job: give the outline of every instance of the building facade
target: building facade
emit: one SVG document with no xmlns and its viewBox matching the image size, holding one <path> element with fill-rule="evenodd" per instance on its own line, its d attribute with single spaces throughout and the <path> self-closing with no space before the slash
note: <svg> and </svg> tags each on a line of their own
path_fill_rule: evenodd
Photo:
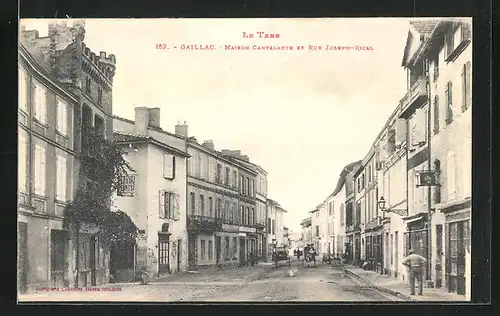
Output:
<svg viewBox="0 0 500 316">
<path fill-rule="evenodd" d="M 361 160 L 352 166 L 352 170 L 347 173 L 346 180 L 346 195 L 345 199 L 346 211 L 346 226 L 347 248 L 346 250 L 347 254 L 347 261 L 356 265 L 361 259 L 361 238 L 360 234 L 361 230 L 360 226 L 361 218 L 361 205 L 356 203 L 356 198 L 357 184 L 355 175 L 361 167 Z"/>
<path fill-rule="evenodd" d="M 221 266 L 237 266 L 247 264 L 250 256 L 257 253 L 259 236 L 258 231 L 263 229 L 264 219 L 256 207 L 256 178 L 259 173 L 242 161 L 249 160 L 238 152 L 226 151 L 220 152 L 215 149 L 212 141 L 206 141 L 201 144 L 193 137 L 188 137 L 188 127 L 185 123 L 176 125 L 176 134 L 186 138 L 188 152 L 192 157 L 188 166 L 188 186 L 189 196 L 188 201 L 189 267 L 196 270 L 200 267 Z"/>
<path fill-rule="evenodd" d="M 125 176 L 121 177 L 115 200 L 117 207 L 129 215 L 139 229 L 139 235 L 135 245 L 120 245 L 120 249 L 111 249 L 111 268 L 116 281 L 127 281 L 133 279 L 138 271 L 147 271 L 151 276 L 156 277 L 164 274 L 185 272 L 187 268 L 186 189 L 186 170 L 188 155 L 185 150 L 182 138 L 161 130 L 160 125 L 160 113 L 159 108 L 135 107 L 135 121 L 131 121 L 118 117 L 114 117 L 114 140 L 116 144 L 120 145 L 125 154 L 125 158 L 134 171 Z"/>
<path fill-rule="evenodd" d="M 102 52 L 97 55 L 84 45 L 85 24 L 77 20 L 70 27 L 63 23 L 49 25 L 48 36 L 40 37 L 37 30 L 27 30 L 21 25 L 19 52 L 19 151 L 18 264 L 20 293 L 42 286 L 52 286 L 65 287 L 98 285 L 109 281 L 109 248 L 98 240 L 95 229 L 83 222 L 79 230 L 77 239 L 70 238 L 68 230 L 63 227 L 65 207 L 74 198 L 79 181 L 80 167 L 78 156 L 85 147 L 86 133 L 92 128 L 97 128 L 108 139 L 112 139 L 112 85 L 116 67 L 116 57 Z M 69 60 L 75 59 L 79 62 L 70 65 Z"/>
<path fill-rule="evenodd" d="M 313 240 L 312 233 L 312 219 L 311 217 L 307 217 L 301 221 L 301 240 L 302 244 L 301 246 L 302 248 L 309 244 L 312 244 Z"/>
<path fill-rule="evenodd" d="M 410 89 L 407 95 L 406 107 L 418 107 L 418 100 L 425 105 L 418 109 L 408 121 L 412 146 L 416 143 L 427 142 L 426 164 L 420 169 L 430 171 L 437 176 L 438 185 L 422 186 L 427 200 L 423 203 L 429 208 L 430 242 L 430 262 L 427 276 L 436 287 L 444 287 L 450 292 L 455 292 L 470 298 L 470 247 L 472 168 L 471 112 L 472 102 L 472 72 L 471 68 L 472 54 L 472 28 L 470 19 L 433 22 L 424 22 L 420 25 L 413 23 L 411 27 L 417 34 L 428 33 L 427 40 L 418 42 L 410 33 L 405 51 L 409 51 L 405 56 L 403 64 L 410 73 L 418 73 L 420 82 L 426 82 L 426 86 L 416 90 L 412 88 L 419 83 L 409 82 Z M 415 68 L 424 65 L 426 71 L 421 74 Z M 418 110 L 424 113 L 419 121 Z M 414 53 L 409 47 L 416 47 Z"/>
</svg>

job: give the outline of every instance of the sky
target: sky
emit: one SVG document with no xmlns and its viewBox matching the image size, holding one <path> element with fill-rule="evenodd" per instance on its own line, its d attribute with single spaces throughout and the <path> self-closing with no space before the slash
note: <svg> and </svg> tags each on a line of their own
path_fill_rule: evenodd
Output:
<svg viewBox="0 0 500 316">
<path fill-rule="evenodd" d="M 288 210 L 283 223 L 293 231 L 300 231 L 300 221 L 334 190 L 340 173 L 345 165 L 364 158 L 378 133 L 406 91 L 406 73 L 401 63 L 408 30 L 409 19 L 403 18 L 340 18 L 330 19 L 86 19 L 85 43 L 96 54 L 103 51 L 116 56 L 117 61 L 113 87 L 113 114 L 133 120 L 135 106 L 161 107 L 161 128 L 173 132 L 178 121 L 186 121 L 189 127 L 189 136 L 195 136 L 200 142 L 213 139 L 216 149 L 238 149 L 268 172 L 268 196 L 277 201 Z M 225 51 L 224 45 L 282 45 L 295 47 L 290 51 Z M 309 45 L 324 46 L 371 46 L 373 50 L 359 51 L 309 50 Z M 25 20 L 26 29 L 37 29 L 41 36 L 47 36 L 47 20 Z M 215 45 L 216 51 L 188 51 L 180 49 L 181 45 Z M 243 38 L 242 33 L 260 33 L 279 34 L 279 38 Z M 170 50 L 157 49 L 155 44 L 165 44 Z M 304 46 L 304 50 L 297 50 L 296 46 Z"/>
</svg>

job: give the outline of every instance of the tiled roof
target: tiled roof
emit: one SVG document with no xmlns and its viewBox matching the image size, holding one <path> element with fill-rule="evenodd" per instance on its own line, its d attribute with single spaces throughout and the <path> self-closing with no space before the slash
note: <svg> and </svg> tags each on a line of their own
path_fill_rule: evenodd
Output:
<svg viewBox="0 0 500 316">
<path fill-rule="evenodd" d="M 353 168 L 360 165 L 361 164 L 361 160 L 358 161 L 354 162 L 353 162 L 345 166 L 340 175 L 338 180 L 337 185 L 334 191 L 331 196 L 335 196 L 341 189 L 346 180 L 347 174 L 352 171 Z"/>
<path fill-rule="evenodd" d="M 427 20 L 423 21 L 421 20 L 417 20 L 415 21 L 410 21 L 410 25 L 413 26 L 416 31 L 426 37 L 430 36 L 435 27 L 438 23 L 438 20 Z"/>
<path fill-rule="evenodd" d="M 120 132 L 113 132 L 113 138 L 114 142 L 118 143 L 137 142 L 147 142 L 155 144 L 168 150 L 181 156 L 190 157 L 190 155 L 183 151 L 171 146 L 152 137 L 145 136 Z"/>
</svg>

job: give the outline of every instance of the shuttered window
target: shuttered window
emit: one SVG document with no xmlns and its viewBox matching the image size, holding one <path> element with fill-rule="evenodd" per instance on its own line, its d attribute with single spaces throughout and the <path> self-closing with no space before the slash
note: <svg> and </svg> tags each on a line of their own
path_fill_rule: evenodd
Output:
<svg viewBox="0 0 500 316">
<path fill-rule="evenodd" d="M 453 109 L 452 90 L 452 83 L 450 80 L 447 84 L 446 91 L 445 90 L 446 98 L 446 105 L 447 109 L 446 116 L 446 123 L 450 125 L 453 120 Z"/>
<path fill-rule="evenodd" d="M 470 107 L 472 99 L 471 82 L 471 65 L 470 61 L 463 65 L 462 70 L 462 106 L 461 108 L 463 113 L 466 110 Z"/>
<path fill-rule="evenodd" d="M 35 87 L 35 117 L 40 123 L 45 124 L 46 122 L 46 88 L 39 84 L 36 84 Z"/>
<path fill-rule="evenodd" d="M 176 167 L 175 160 L 175 156 L 174 156 L 170 154 L 164 154 L 163 159 L 163 174 L 164 178 L 170 179 L 174 179 L 175 177 L 175 171 Z"/>
<path fill-rule="evenodd" d="M 159 192 L 159 217 L 163 219 L 179 220 L 180 218 L 179 193 L 163 191 L 163 190 Z"/>
<path fill-rule="evenodd" d="M 23 192 L 27 191 L 27 163 L 28 153 L 27 155 L 28 149 L 26 135 L 24 130 L 20 129 L 19 132 L 18 156 L 18 187 L 19 191 Z"/>
<path fill-rule="evenodd" d="M 67 200 L 67 161 L 66 157 L 64 157 L 62 153 L 56 155 L 56 199 L 63 202 Z"/>
<path fill-rule="evenodd" d="M 435 134 L 439 133 L 440 127 L 440 121 L 439 102 L 439 96 L 437 95 L 435 95 L 434 100 L 434 130 L 434 134 Z"/>
<path fill-rule="evenodd" d="M 35 148 L 35 186 L 35 194 L 42 196 L 45 196 L 46 176 L 46 155 L 45 148 L 39 145 L 36 145 Z"/>
<path fill-rule="evenodd" d="M 57 100 L 57 130 L 60 134 L 65 135 L 69 134 L 68 133 L 67 128 L 68 115 L 67 117 L 67 104 L 61 100 Z"/>
<path fill-rule="evenodd" d="M 19 108 L 25 112 L 28 112 L 28 85 L 27 76 L 25 70 L 21 68 L 19 68 L 19 92 L 18 90 L 19 96 Z"/>
</svg>

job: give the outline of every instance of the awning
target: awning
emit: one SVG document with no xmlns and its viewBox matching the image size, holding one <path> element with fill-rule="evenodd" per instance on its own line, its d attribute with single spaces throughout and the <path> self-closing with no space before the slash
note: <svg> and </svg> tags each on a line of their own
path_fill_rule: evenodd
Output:
<svg viewBox="0 0 500 316">
<path fill-rule="evenodd" d="M 247 236 L 246 233 L 239 233 L 239 237 L 246 237 Z"/>
<path fill-rule="evenodd" d="M 421 216 L 407 220 L 405 220 L 405 223 L 408 224 L 416 222 L 421 220 L 425 217 L 424 216 Z"/>
</svg>

